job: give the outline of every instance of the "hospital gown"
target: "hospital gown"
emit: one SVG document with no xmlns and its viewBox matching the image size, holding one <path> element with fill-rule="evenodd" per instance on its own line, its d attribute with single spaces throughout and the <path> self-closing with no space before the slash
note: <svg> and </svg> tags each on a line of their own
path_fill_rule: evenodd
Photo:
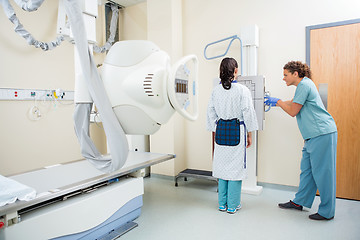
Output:
<svg viewBox="0 0 360 240">
<path fill-rule="evenodd" d="M 255 111 L 253 105 L 250 90 L 246 87 L 238 83 L 232 83 L 230 90 L 225 90 L 220 84 L 214 88 L 208 104 L 207 115 L 207 125 L 206 123 L 207 130 L 214 132 L 216 131 L 216 124 L 217 120 L 222 119 L 226 120 L 236 118 L 245 123 L 247 133 L 258 129 L 258 125 Z M 236 146 L 226 146 L 215 144 L 213 159 L 213 176 L 225 180 L 231 180 L 233 181 L 246 179 L 247 175 L 246 162 L 245 155 L 246 157 L 246 133 L 244 129 L 244 125 L 240 125 L 240 143 Z"/>
</svg>

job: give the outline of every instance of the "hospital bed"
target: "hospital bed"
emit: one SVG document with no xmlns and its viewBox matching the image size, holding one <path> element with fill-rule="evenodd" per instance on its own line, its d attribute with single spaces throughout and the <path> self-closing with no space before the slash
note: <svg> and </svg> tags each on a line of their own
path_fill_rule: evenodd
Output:
<svg viewBox="0 0 360 240">
<path fill-rule="evenodd" d="M 114 239 L 138 225 L 132 221 L 140 216 L 142 204 L 142 196 L 144 192 L 143 177 L 129 177 L 130 173 L 173 158 L 173 154 L 162 154 L 130 151 L 125 165 L 120 169 L 111 173 L 104 173 L 94 168 L 88 160 L 80 160 L 48 167 L 11 176 L 9 178 L 35 189 L 37 193 L 35 199 L 28 201 L 20 201 L 0 207 L 0 240 L 35 239 Z"/>
</svg>

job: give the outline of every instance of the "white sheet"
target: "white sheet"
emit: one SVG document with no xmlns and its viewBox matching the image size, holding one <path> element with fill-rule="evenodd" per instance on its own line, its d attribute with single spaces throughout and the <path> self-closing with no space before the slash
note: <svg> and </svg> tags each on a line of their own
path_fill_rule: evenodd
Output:
<svg viewBox="0 0 360 240">
<path fill-rule="evenodd" d="M 9 178 L 3 177 L 5 176 L 0 175 L 0 207 L 5 205 L 7 204 L 14 203 L 17 199 L 20 200 L 29 201 L 35 198 L 36 196 L 36 191 L 32 188 L 18 182 Z"/>
</svg>

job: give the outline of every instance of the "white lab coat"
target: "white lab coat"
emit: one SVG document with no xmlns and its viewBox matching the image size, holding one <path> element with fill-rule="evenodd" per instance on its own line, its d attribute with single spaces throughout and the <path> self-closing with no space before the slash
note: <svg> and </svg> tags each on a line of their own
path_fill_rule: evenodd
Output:
<svg viewBox="0 0 360 240">
<path fill-rule="evenodd" d="M 228 91 L 224 89 L 221 84 L 218 85 L 214 88 L 208 104 L 207 115 L 207 130 L 214 132 L 216 131 L 216 124 L 217 120 L 222 119 L 226 120 L 236 118 L 245 123 L 247 133 L 258 130 L 258 125 L 255 111 L 253 106 L 253 102 L 250 91 L 247 87 L 238 83 L 232 83 L 231 87 Z M 246 150 L 245 145 L 247 141 L 245 136 L 247 135 L 242 124 L 240 127 L 240 144 L 236 146 L 226 146 L 215 144 L 213 160 L 213 176 L 225 180 L 242 180 L 246 178 L 247 174 L 245 154 Z"/>
</svg>

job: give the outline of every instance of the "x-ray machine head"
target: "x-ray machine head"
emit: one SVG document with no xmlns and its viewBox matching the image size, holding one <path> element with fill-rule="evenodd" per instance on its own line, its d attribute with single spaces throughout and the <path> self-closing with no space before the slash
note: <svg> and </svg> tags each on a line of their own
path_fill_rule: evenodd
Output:
<svg viewBox="0 0 360 240">
<path fill-rule="evenodd" d="M 161 50 L 153 43 L 149 41 L 135 40 L 131 41 L 121 41 L 114 44 L 108 53 L 102 67 L 101 72 L 103 83 L 113 109 L 118 119 L 126 134 L 138 135 L 150 135 L 156 132 L 162 124 L 166 123 L 171 116 L 176 111 L 189 120 L 196 120 L 198 113 L 197 98 L 198 98 L 197 75 L 198 62 L 196 55 L 190 55 L 183 58 L 172 67 L 170 65 L 170 59 L 167 53 Z"/>
</svg>

